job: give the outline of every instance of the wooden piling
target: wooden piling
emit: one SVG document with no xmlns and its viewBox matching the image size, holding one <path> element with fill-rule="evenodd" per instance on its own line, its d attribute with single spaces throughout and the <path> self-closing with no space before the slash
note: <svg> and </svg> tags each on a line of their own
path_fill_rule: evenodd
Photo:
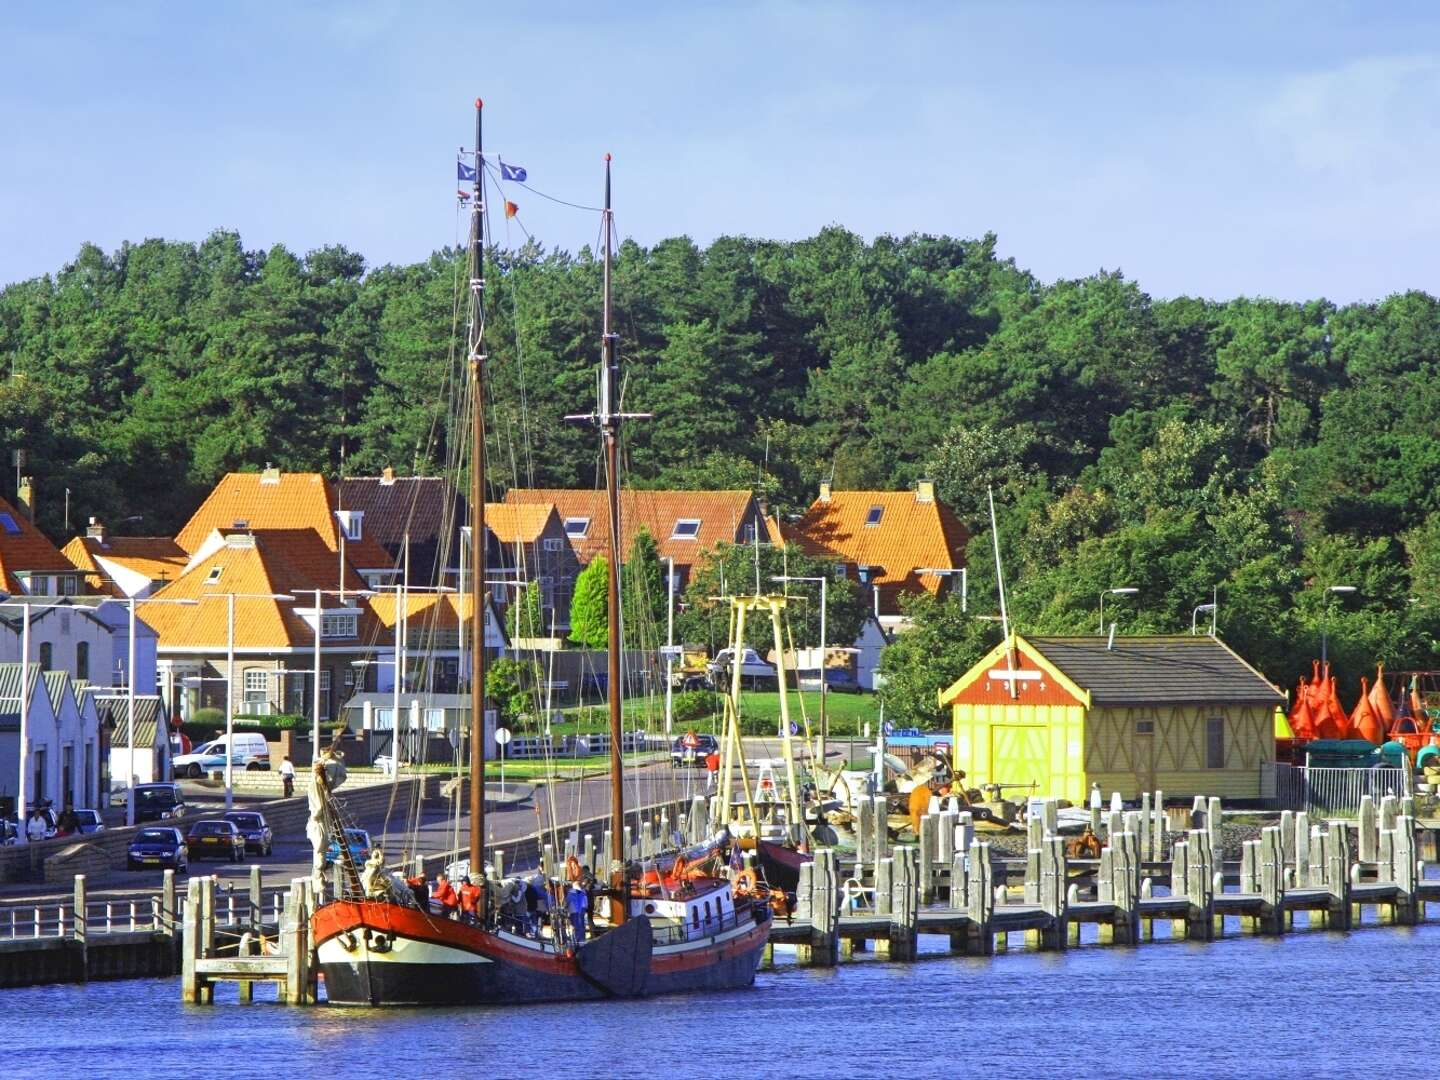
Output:
<svg viewBox="0 0 1440 1080">
<path fill-rule="evenodd" d="M 1351 854 L 1352 850 L 1349 830 L 1342 824 L 1333 824 L 1325 838 L 1325 883 L 1330 895 L 1325 921 L 1327 928 L 1337 930 L 1349 930 L 1352 924 L 1350 867 L 1352 862 Z"/>
<path fill-rule="evenodd" d="M 1263 828 L 1258 847 L 1259 892 L 1262 899 L 1261 913 L 1255 923 L 1255 928 L 1261 933 L 1272 935 L 1282 933 L 1284 928 L 1284 898 L 1285 860 L 1282 828 L 1275 826 Z"/>
<path fill-rule="evenodd" d="M 73 939 L 78 952 L 78 981 L 88 981 L 88 919 L 86 877 L 83 873 L 74 876 L 73 893 L 73 910 L 72 929 Z"/>
<path fill-rule="evenodd" d="M 937 836 L 938 815 L 928 814 L 922 816 L 916 851 L 917 867 L 917 885 L 922 903 L 927 904 L 932 901 L 934 892 L 933 870 L 938 852 Z"/>
<path fill-rule="evenodd" d="M 994 908 L 994 895 L 993 872 L 990 862 L 990 847 L 988 843 L 976 840 L 972 842 L 969 852 L 969 880 L 967 890 L 967 911 L 971 923 L 967 929 L 967 955 L 988 956 L 995 952 L 991 920 Z"/>
<path fill-rule="evenodd" d="M 891 917 L 888 942 L 890 959 L 908 961 L 915 959 L 918 949 L 919 871 L 920 852 L 913 845 L 896 846 L 894 857 L 890 861 L 893 867 L 893 873 L 890 912 Z"/>
<path fill-rule="evenodd" d="M 201 884 L 199 878 L 191 878 L 187 885 L 187 893 L 182 918 L 182 1002 L 189 1004 L 200 1004 L 203 1000 L 203 993 L 199 981 L 196 968 L 200 947 L 200 928 Z"/>
<path fill-rule="evenodd" d="M 1357 817 L 1358 846 L 1357 859 L 1363 863 L 1372 863 L 1379 860 L 1378 843 L 1377 811 L 1373 797 L 1367 794 L 1361 797 Z"/>
</svg>

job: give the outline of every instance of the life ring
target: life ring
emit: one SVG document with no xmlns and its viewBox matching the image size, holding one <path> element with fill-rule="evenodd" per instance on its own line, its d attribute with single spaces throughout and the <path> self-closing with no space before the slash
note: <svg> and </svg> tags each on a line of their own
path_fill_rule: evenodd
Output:
<svg viewBox="0 0 1440 1080">
<path fill-rule="evenodd" d="M 735 881 L 734 886 L 736 892 L 746 894 L 754 892 L 758 886 L 758 879 L 753 869 L 746 868 L 739 871 Z"/>
<path fill-rule="evenodd" d="M 580 880 L 582 870 L 581 865 L 577 857 L 573 854 L 567 856 L 565 865 L 566 869 L 566 877 L 568 881 L 573 882 Z"/>
</svg>

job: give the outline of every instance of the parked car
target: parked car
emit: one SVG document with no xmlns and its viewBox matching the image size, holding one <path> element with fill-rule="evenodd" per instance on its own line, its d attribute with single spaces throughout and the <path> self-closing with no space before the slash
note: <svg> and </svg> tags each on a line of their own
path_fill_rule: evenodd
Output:
<svg viewBox="0 0 1440 1080">
<path fill-rule="evenodd" d="M 188 808 L 179 784 L 171 782 L 136 785 L 134 789 L 135 807 L 134 821 L 138 824 L 152 821 L 167 820 L 181 817 Z"/>
<path fill-rule="evenodd" d="M 244 836 L 246 851 L 254 851 L 262 856 L 270 856 L 273 846 L 273 834 L 262 813 L 251 811 L 230 811 L 224 814 L 224 818 L 234 824 Z"/>
<path fill-rule="evenodd" d="M 687 767 L 704 767 L 705 761 L 709 754 L 718 752 L 720 748 L 719 740 L 715 735 L 688 733 L 675 739 L 672 745 L 670 756 L 672 768 Z"/>
<path fill-rule="evenodd" d="M 366 830 L 357 828 L 346 828 L 345 833 L 346 842 L 353 860 L 357 862 L 363 862 L 370 856 L 371 838 Z M 340 849 L 338 841 L 332 839 L 325 852 L 324 859 L 326 864 L 332 864 L 340 858 Z"/>
<path fill-rule="evenodd" d="M 181 874 L 187 870 L 189 855 L 186 840 L 179 829 L 171 826 L 148 826 L 140 830 L 130 844 L 127 851 L 127 868 L 131 870 L 140 869 L 147 866 L 168 867 Z"/>
<path fill-rule="evenodd" d="M 831 693 L 859 693 L 861 689 L 854 672 L 845 667 L 827 667 L 824 674 L 827 691 Z M 813 669 L 799 678 L 798 685 L 802 690 L 818 690 L 820 686 L 820 679 Z"/>
<path fill-rule="evenodd" d="M 775 666 L 762 659 L 754 648 L 743 648 L 740 660 L 741 683 L 755 689 L 775 689 L 778 685 L 778 672 Z M 734 650 L 727 648 L 719 651 L 707 665 L 707 670 L 713 682 L 720 686 L 722 680 L 727 687 L 731 677 L 731 667 Z"/>
<path fill-rule="evenodd" d="M 192 778 L 199 778 L 209 772 L 223 769 L 226 763 L 228 739 L 223 735 L 197 748 L 191 752 L 173 758 L 174 775 Z M 236 732 L 233 736 L 232 767 L 250 770 L 268 770 L 270 766 L 269 751 L 264 736 L 257 732 Z"/>
<path fill-rule="evenodd" d="M 222 819 L 212 819 L 195 822 L 190 828 L 186 841 L 191 854 L 197 860 L 203 857 L 214 856 L 225 858 L 232 862 L 243 862 L 246 846 L 245 837 L 233 822 Z"/>
<path fill-rule="evenodd" d="M 97 810 L 89 809 L 77 809 L 73 811 L 79 822 L 79 832 L 84 836 L 103 831 L 105 827 L 101 815 Z"/>
</svg>

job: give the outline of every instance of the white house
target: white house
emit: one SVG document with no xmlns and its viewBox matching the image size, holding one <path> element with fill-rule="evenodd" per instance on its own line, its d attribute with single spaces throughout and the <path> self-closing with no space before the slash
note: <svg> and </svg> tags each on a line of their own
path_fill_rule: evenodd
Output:
<svg viewBox="0 0 1440 1080">
<path fill-rule="evenodd" d="M 105 686 L 120 686 L 126 683 L 125 666 L 128 660 L 129 605 L 114 600 L 77 597 L 45 602 L 59 606 L 36 606 L 30 609 L 30 660 L 46 671 L 66 671 L 74 680 Z M 136 615 L 136 692 L 144 694 L 156 694 L 156 633 Z M 11 605 L 0 616 L 0 662 L 19 662 L 25 609 Z"/>
<path fill-rule="evenodd" d="M 27 739 L 29 758 L 25 779 L 26 802 L 30 805 L 49 799 L 58 801 L 60 784 L 58 730 L 51 696 L 37 667 L 31 665 L 27 690 Z M 20 792 L 20 665 L 13 663 L 0 664 L 0 798 L 13 808 Z"/>
<path fill-rule="evenodd" d="M 133 773 L 136 784 L 172 779 L 170 734 L 161 700 L 157 695 L 141 695 L 136 697 L 136 723 L 134 745 Z M 90 701 L 92 710 L 97 712 L 108 735 L 109 751 L 108 757 L 109 775 L 113 786 L 125 787 L 132 768 L 130 752 L 130 734 L 127 722 L 128 700 L 126 695 L 107 694 L 93 689 L 81 696 Z"/>
</svg>

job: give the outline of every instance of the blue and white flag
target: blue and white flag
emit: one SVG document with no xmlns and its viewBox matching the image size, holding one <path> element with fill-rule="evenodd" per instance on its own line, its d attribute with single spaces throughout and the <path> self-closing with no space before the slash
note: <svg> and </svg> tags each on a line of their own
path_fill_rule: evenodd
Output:
<svg viewBox="0 0 1440 1080">
<path fill-rule="evenodd" d="M 527 170 L 521 166 L 505 164 L 503 160 L 499 163 L 502 180 L 524 183 L 527 178 Z"/>
<path fill-rule="evenodd" d="M 464 182 L 474 182 L 476 178 L 475 169 L 471 166 L 466 165 L 463 161 L 457 161 L 457 180 Z"/>
</svg>

